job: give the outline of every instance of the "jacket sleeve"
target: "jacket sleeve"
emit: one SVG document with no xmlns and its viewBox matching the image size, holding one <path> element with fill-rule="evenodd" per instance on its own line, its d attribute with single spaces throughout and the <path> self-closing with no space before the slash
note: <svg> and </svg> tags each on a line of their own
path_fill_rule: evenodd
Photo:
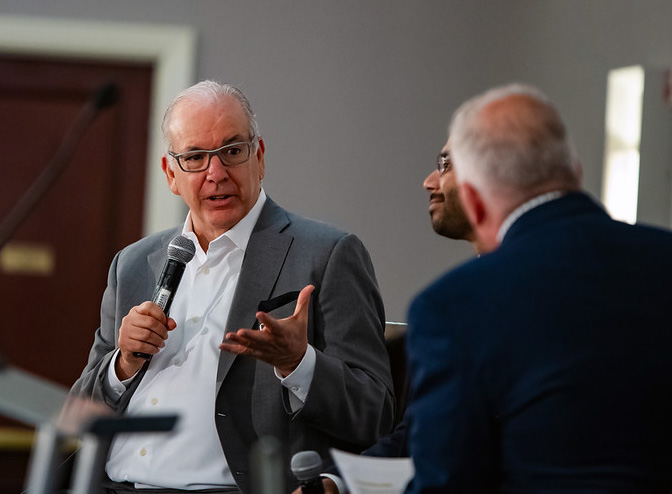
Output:
<svg viewBox="0 0 672 494">
<path fill-rule="evenodd" d="M 394 406 L 389 360 L 384 341 L 384 309 L 369 254 L 357 236 L 346 234 L 337 242 L 331 253 L 313 305 L 312 325 L 312 341 L 317 353 L 314 375 L 305 403 L 293 419 L 304 421 L 336 438 L 365 447 L 374 443 L 380 435 L 388 432 L 392 426 Z"/>
<path fill-rule="evenodd" d="M 118 268 L 121 252 L 114 257 L 109 270 L 107 284 L 101 304 L 101 323 L 99 328 L 95 331 L 94 342 L 90 351 L 87 364 L 81 375 L 71 388 L 70 395 L 88 398 L 105 403 L 114 411 L 124 411 L 132 392 L 128 392 L 140 382 L 139 378 L 134 379 L 121 398 L 111 390 L 107 377 L 108 368 L 117 348 L 118 330 L 121 324 L 118 305 Z M 144 373 L 145 365 L 140 373 Z"/>
<path fill-rule="evenodd" d="M 465 325 L 455 324 L 457 318 L 451 308 L 449 291 L 442 289 L 420 295 L 412 304 L 408 315 L 409 357 L 412 397 L 407 410 L 410 452 L 415 464 L 415 477 L 410 488 L 411 494 L 442 492 L 467 493 L 496 491 L 490 483 L 497 478 L 492 469 L 492 459 L 495 451 L 492 439 L 493 425 L 490 409 L 481 387 L 469 347 L 459 336 Z"/>
</svg>

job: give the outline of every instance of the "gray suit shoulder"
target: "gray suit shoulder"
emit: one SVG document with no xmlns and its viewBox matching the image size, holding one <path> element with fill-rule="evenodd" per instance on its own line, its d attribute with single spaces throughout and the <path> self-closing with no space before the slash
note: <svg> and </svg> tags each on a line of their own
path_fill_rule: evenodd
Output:
<svg viewBox="0 0 672 494">
<path fill-rule="evenodd" d="M 182 225 L 146 236 L 131 244 L 123 248 L 119 253 L 119 257 L 125 257 L 136 258 L 140 256 L 145 256 L 155 251 L 162 246 L 166 249 L 171 240 L 176 236 L 180 234 L 182 230 Z"/>
<path fill-rule="evenodd" d="M 308 218 L 286 210 L 277 204 L 269 197 L 255 229 L 257 231 L 262 231 L 268 228 L 273 229 L 279 228 L 280 233 L 293 235 L 298 238 L 306 238 L 311 239 L 312 243 L 317 244 L 321 243 L 328 244 L 335 244 L 345 237 L 360 240 L 353 234 L 345 231 L 325 222 Z"/>
<path fill-rule="evenodd" d="M 294 213 L 288 212 L 287 214 L 291 221 L 291 227 L 294 231 L 301 232 L 311 232 L 309 233 L 325 238 L 334 239 L 339 239 L 345 236 L 352 234 L 325 222 L 304 217 Z"/>
</svg>

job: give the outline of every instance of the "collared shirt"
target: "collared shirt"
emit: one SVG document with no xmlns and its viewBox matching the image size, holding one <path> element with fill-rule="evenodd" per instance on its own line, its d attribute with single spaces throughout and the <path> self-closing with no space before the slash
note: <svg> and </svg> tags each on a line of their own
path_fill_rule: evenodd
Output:
<svg viewBox="0 0 672 494">
<path fill-rule="evenodd" d="M 171 331 L 164 347 L 153 358 L 128 407 L 127 415 L 177 413 L 179 420 L 174 431 L 162 434 L 132 434 L 116 436 L 105 471 L 112 480 L 134 482 L 136 487 L 161 487 L 179 489 L 201 489 L 235 484 L 222 450 L 214 419 L 217 371 L 220 353 L 218 346 L 222 340 L 248 242 L 267 197 L 262 188 L 258 201 L 246 216 L 232 228 L 210 243 L 206 254 L 200 246 L 193 231 L 190 215 L 186 219 L 182 234 L 194 241 L 196 252 L 194 258 L 188 263 L 171 308 L 171 316 L 177 323 L 176 329 Z M 301 409 L 312 380 L 315 362 L 314 348 L 310 347 L 302 362 L 295 372 L 280 381 L 289 388 L 292 408 Z M 109 384 L 121 395 L 132 378 L 120 383 L 111 364 L 108 373 Z"/>
<path fill-rule="evenodd" d="M 497 236 L 498 243 L 501 243 L 506 234 L 510 228 L 515 222 L 518 219 L 527 212 L 543 204 L 556 199 L 562 196 L 565 193 L 561 191 L 552 191 L 537 196 L 524 203 L 509 214 L 500 227 Z"/>
</svg>

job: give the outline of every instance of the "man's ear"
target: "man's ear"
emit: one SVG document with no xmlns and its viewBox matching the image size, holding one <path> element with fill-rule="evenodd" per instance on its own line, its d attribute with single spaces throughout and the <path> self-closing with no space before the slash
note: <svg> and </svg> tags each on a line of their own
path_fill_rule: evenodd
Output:
<svg viewBox="0 0 672 494">
<path fill-rule="evenodd" d="M 265 144 L 263 138 L 258 139 L 257 157 L 259 164 L 259 181 L 263 180 L 265 173 L 265 162 L 264 158 L 265 150 Z"/>
<path fill-rule="evenodd" d="M 468 182 L 463 182 L 458 184 L 458 192 L 466 217 L 475 229 L 483 225 L 487 217 L 487 209 L 482 197 L 476 188 Z"/>
<path fill-rule="evenodd" d="M 163 172 L 165 173 L 170 190 L 176 195 L 180 195 L 175 175 L 175 171 L 168 162 L 168 159 L 166 155 L 163 155 L 161 164 Z"/>
</svg>

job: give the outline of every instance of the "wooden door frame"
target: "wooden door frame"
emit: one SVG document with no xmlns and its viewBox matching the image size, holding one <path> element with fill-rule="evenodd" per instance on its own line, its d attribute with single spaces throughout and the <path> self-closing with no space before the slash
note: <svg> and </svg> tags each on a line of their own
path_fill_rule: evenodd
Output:
<svg viewBox="0 0 672 494">
<path fill-rule="evenodd" d="M 69 20 L 22 16 L 0 15 L 0 53 L 75 58 L 92 58 L 98 60 L 146 62 L 152 64 L 154 69 L 150 107 L 148 157 L 143 218 L 143 233 L 148 234 L 175 226 L 183 221 L 186 211 L 184 204 L 170 192 L 160 166 L 161 158 L 165 151 L 160 125 L 164 111 L 176 94 L 193 83 L 194 79 L 196 55 L 196 31 L 188 26 L 170 26 L 150 24 L 105 22 L 84 20 Z"/>
</svg>

